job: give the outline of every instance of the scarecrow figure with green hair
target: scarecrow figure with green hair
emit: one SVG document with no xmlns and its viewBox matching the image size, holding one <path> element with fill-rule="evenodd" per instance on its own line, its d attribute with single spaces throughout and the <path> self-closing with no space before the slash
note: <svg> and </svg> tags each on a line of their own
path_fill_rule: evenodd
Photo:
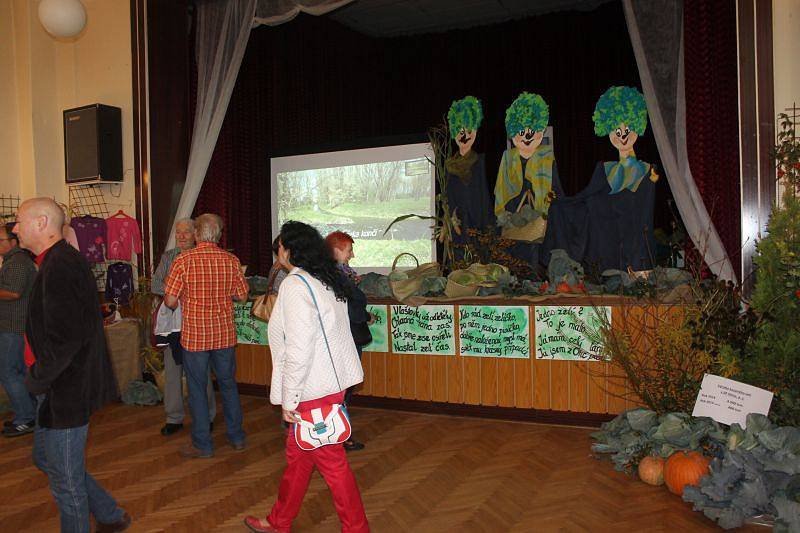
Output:
<svg viewBox="0 0 800 533">
<path fill-rule="evenodd" d="M 472 96 L 467 96 L 453 102 L 447 114 L 448 125 L 451 138 L 455 141 L 458 147 L 458 153 L 449 158 L 445 163 L 447 172 L 447 197 L 452 213 L 460 220 L 461 232 L 453 236 L 458 260 L 463 253 L 463 245 L 470 240 L 468 229 L 481 230 L 492 223 L 491 203 L 485 169 L 485 156 L 472 150 L 484 114 L 480 101 Z"/>
<path fill-rule="evenodd" d="M 633 149 L 638 137 L 645 133 L 647 122 L 647 110 L 643 95 L 636 89 L 631 87 L 615 86 L 609 88 L 598 100 L 593 116 L 595 134 L 599 136 L 608 136 L 611 143 L 619 152 L 619 161 L 602 163 L 610 189 L 610 194 L 616 194 L 624 190 L 635 193 L 645 176 L 655 183 L 658 177 L 651 165 L 637 159 Z"/>
<path fill-rule="evenodd" d="M 590 182 L 581 192 L 554 204 L 550 214 L 548 233 L 545 246 L 548 250 L 564 248 L 571 258 L 598 269 L 645 270 L 653 267 L 652 256 L 654 249 L 653 224 L 655 193 L 655 186 L 658 176 L 653 166 L 636 158 L 633 145 L 645 131 L 647 124 L 647 109 L 643 95 L 633 87 L 614 86 L 605 91 L 598 101 L 593 116 L 595 134 L 607 137 L 618 152 L 620 158 L 615 161 L 598 162 Z"/>
<path fill-rule="evenodd" d="M 506 111 L 505 124 L 507 135 L 514 145 L 504 152 L 499 168 L 495 191 L 495 215 L 504 237 L 519 241 L 517 245 L 510 251 L 514 256 L 531 263 L 538 262 L 538 247 L 545 235 L 547 215 L 552 201 L 562 193 L 552 146 L 548 143 L 543 143 L 544 133 L 549 121 L 549 109 L 543 98 L 538 94 L 522 92 Z"/>
</svg>

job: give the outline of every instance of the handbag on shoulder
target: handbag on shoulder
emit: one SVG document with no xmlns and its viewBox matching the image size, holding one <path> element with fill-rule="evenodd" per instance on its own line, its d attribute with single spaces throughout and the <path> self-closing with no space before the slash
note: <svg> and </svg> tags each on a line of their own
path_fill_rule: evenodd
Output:
<svg viewBox="0 0 800 533">
<path fill-rule="evenodd" d="M 331 404 L 324 407 L 298 413 L 301 419 L 293 424 L 295 439 L 300 448 L 307 451 L 323 446 L 333 444 L 341 444 L 350 438 L 351 432 L 351 425 L 344 405 L 338 404 Z"/>
<path fill-rule="evenodd" d="M 278 296 L 274 294 L 267 293 L 260 296 L 255 299 L 252 305 L 251 311 L 251 315 L 255 318 L 263 321 L 268 322 L 273 310 L 277 297 Z"/>
<path fill-rule="evenodd" d="M 258 296 L 253 302 L 250 313 L 255 318 L 263 321 L 268 322 L 273 310 L 277 298 L 277 294 L 273 294 L 272 291 L 277 274 L 280 272 L 280 269 L 272 269 L 268 282 L 265 294 Z"/>
</svg>

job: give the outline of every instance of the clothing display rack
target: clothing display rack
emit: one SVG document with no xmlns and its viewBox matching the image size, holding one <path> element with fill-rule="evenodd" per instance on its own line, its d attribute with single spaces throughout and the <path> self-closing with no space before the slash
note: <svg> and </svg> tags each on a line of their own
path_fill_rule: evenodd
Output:
<svg viewBox="0 0 800 533">
<path fill-rule="evenodd" d="M 69 206 L 70 216 L 80 216 L 89 215 L 104 219 L 109 217 L 109 211 L 107 203 L 100 184 L 77 184 L 68 186 L 69 194 Z"/>
<path fill-rule="evenodd" d="M 20 202 L 19 196 L 16 196 L 0 194 L 0 223 L 6 223 L 15 220 L 16 215 Z"/>
</svg>

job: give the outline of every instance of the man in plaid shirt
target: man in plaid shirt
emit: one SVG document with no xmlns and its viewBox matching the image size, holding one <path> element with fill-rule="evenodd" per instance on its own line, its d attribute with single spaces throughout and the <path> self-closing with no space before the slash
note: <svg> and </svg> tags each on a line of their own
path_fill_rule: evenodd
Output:
<svg viewBox="0 0 800 533">
<path fill-rule="evenodd" d="M 189 407 L 193 418 L 191 435 L 192 445 L 181 451 L 181 455 L 192 458 L 209 458 L 214 454 L 210 431 L 209 408 L 206 393 L 209 365 L 213 368 L 221 392 L 227 437 L 234 450 L 240 451 L 245 449 L 245 435 L 242 429 L 242 413 L 235 376 L 235 350 L 236 338 L 233 301 L 246 301 L 248 289 L 239 261 L 234 255 L 218 247 L 223 225 L 221 217 L 211 214 L 203 214 L 195 220 L 196 247 L 181 254 L 175 259 L 165 284 L 164 301 L 167 306 L 174 308 L 180 299 L 182 311 L 181 344 L 184 350 L 183 365 L 187 378 Z"/>
</svg>

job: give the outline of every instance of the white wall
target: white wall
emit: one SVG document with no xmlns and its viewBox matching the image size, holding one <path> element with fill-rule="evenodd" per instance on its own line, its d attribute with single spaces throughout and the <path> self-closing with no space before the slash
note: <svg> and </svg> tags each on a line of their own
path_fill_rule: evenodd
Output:
<svg viewBox="0 0 800 533">
<path fill-rule="evenodd" d="M 0 181 L 0 194 L 18 194 L 24 198 L 35 196 L 50 196 L 62 202 L 67 203 L 67 188 L 65 184 L 62 114 L 63 110 L 88 104 L 101 103 L 122 108 L 122 129 L 124 181 L 122 185 L 104 186 L 104 194 L 111 210 L 122 209 L 134 215 L 132 107 L 130 0 L 82 0 L 87 12 L 87 26 L 78 37 L 70 40 L 56 40 L 44 31 L 37 17 L 38 2 L 34 0 L 1 0 L 0 5 L 0 112 L 6 119 L 4 128 L 0 129 L 0 157 L 4 162 L 4 173 Z"/>
<path fill-rule="evenodd" d="M 800 107 L 800 0 L 773 0 L 773 48 L 775 113 L 790 113 L 785 110 L 795 105 Z M 779 190 L 779 199 L 783 193 Z"/>
</svg>

